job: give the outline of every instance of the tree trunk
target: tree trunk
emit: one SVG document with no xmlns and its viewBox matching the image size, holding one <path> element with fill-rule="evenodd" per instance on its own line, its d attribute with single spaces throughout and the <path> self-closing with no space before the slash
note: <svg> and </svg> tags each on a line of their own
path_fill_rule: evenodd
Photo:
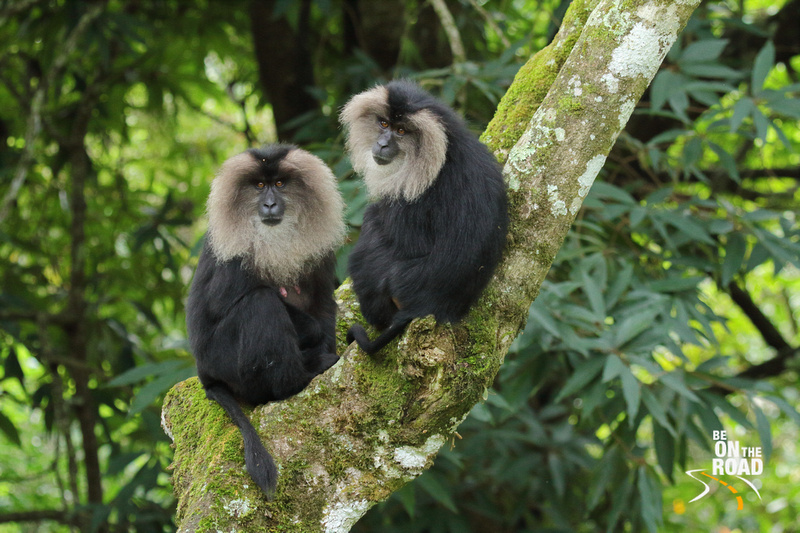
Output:
<svg viewBox="0 0 800 533">
<path fill-rule="evenodd" d="M 255 54 L 259 68 L 260 83 L 270 101 L 279 139 L 285 141 L 291 140 L 297 128 L 288 126 L 294 119 L 317 108 L 318 104 L 309 91 L 314 85 L 314 77 L 311 58 L 311 47 L 308 41 L 308 28 L 311 4 L 310 0 L 303 0 L 300 4 L 297 28 L 293 30 L 286 17 L 276 17 L 274 13 L 277 1 L 252 1 L 250 8 L 250 15 Z"/>
<path fill-rule="evenodd" d="M 177 385 L 167 396 L 163 411 L 164 427 L 175 443 L 174 484 L 179 501 L 176 520 L 181 531 L 244 530 L 346 532 L 369 508 L 427 469 L 441 446 L 451 440 L 460 422 L 485 395 L 512 342 L 524 324 L 529 307 L 593 181 L 627 119 L 699 0 L 574 0 L 553 43 L 536 55 L 520 71 L 483 137 L 502 162 L 509 191 L 511 225 L 505 257 L 488 289 L 463 324 L 439 325 L 430 317 L 413 321 L 398 345 L 391 345 L 380 360 L 370 358 L 352 347 L 338 346 L 343 359 L 295 398 L 255 408 L 252 419 L 281 470 L 275 501 L 267 502 L 244 470 L 241 437 L 219 406 L 207 400 L 196 378 Z M 338 291 L 340 340 L 349 324 L 358 319 L 358 306 L 348 281 Z"/>
</svg>

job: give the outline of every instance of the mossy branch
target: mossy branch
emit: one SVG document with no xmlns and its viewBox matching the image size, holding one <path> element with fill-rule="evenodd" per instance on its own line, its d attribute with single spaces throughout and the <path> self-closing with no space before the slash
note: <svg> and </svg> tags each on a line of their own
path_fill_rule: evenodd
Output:
<svg viewBox="0 0 800 533">
<path fill-rule="evenodd" d="M 555 41 L 522 67 L 483 138 L 502 162 L 509 189 L 511 225 L 505 258 L 481 300 L 463 323 L 452 326 L 437 325 L 431 317 L 414 321 L 398 344 L 386 349 L 381 360 L 369 358 L 352 347 L 338 346 L 343 359 L 295 398 L 255 408 L 252 418 L 281 469 L 276 500 L 267 502 L 244 470 L 240 434 L 219 407 L 206 399 L 196 378 L 179 384 L 168 395 L 163 408 L 164 426 L 175 443 L 174 483 L 179 502 L 176 520 L 181 531 L 229 530 L 346 532 L 373 504 L 383 500 L 432 464 L 433 458 L 491 384 L 513 340 L 525 323 L 527 312 L 587 192 L 634 107 L 699 0 L 575 0 Z M 348 325 L 361 317 L 348 283 L 338 290 L 341 340 Z"/>
</svg>

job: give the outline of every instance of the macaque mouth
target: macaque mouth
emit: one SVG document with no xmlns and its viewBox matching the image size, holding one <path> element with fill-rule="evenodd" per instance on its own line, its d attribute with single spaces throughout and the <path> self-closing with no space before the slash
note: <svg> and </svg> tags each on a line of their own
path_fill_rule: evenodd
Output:
<svg viewBox="0 0 800 533">
<path fill-rule="evenodd" d="M 393 160 L 393 158 L 391 157 L 385 157 L 379 154 L 375 153 L 373 153 L 373 158 L 375 162 L 379 165 L 386 165 L 390 164 Z"/>
<path fill-rule="evenodd" d="M 271 214 L 269 215 L 265 215 L 261 217 L 262 223 L 269 226 L 276 226 L 282 222 L 282 215 Z"/>
</svg>

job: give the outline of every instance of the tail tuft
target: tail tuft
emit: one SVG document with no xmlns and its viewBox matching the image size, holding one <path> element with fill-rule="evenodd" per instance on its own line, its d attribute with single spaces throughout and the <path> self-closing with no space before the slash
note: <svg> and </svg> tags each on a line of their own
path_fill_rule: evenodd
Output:
<svg viewBox="0 0 800 533">
<path fill-rule="evenodd" d="M 262 490 L 269 500 L 273 499 L 277 485 L 278 473 L 277 468 L 271 456 L 266 450 L 257 434 L 253 431 L 254 435 L 254 439 L 249 442 L 243 431 L 243 436 L 245 440 L 245 466 L 247 471 L 255 482 Z"/>
<path fill-rule="evenodd" d="M 269 499 L 273 498 L 277 485 L 278 471 L 273 459 L 264 446 L 258 434 L 232 394 L 225 385 L 215 384 L 206 388 L 206 394 L 208 398 L 215 401 L 223 408 L 240 430 L 244 443 L 245 468 L 255 482 L 259 486 Z"/>
</svg>

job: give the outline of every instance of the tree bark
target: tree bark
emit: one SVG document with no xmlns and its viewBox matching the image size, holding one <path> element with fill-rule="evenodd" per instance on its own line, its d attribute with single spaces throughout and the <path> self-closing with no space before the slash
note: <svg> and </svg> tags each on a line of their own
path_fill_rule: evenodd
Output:
<svg viewBox="0 0 800 533">
<path fill-rule="evenodd" d="M 288 400 L 256 407 L 252 419 L 281 470 L 276 500 L 267 502 L 244 470 L 240 434 L 218 406 L 207 400 L 196 378 L 177 385 L 166 397 L 163 412 L 164 427 L 175 443 L 174 486 L 179 501 L 176 520 L 180 531 L 239 530 L 346 532 L 369 508 L 430 467 L 439 448 L 449 440 L 473 406 L 484 397 L 514 338 L 523 327 L 529 307 L 593 181 L 627 119 L 699 0 L 574 0 L 553 43 L 535 56 L 521 69 L 483 138 L 503 163 L 509 191 L 511 225 L 505 257 L 488 289 L 465 321 L 456 325 L 437 325 L 432 317 L 415 320 L 399 343 L 386 349 L 382 359 L 371 359 L 352 347 L 338 346 L 343 359 L 300 394 Z M 349 324 L 361 317 L 348 281 L 338 291 L 340 339 Z"/>
</svg>

